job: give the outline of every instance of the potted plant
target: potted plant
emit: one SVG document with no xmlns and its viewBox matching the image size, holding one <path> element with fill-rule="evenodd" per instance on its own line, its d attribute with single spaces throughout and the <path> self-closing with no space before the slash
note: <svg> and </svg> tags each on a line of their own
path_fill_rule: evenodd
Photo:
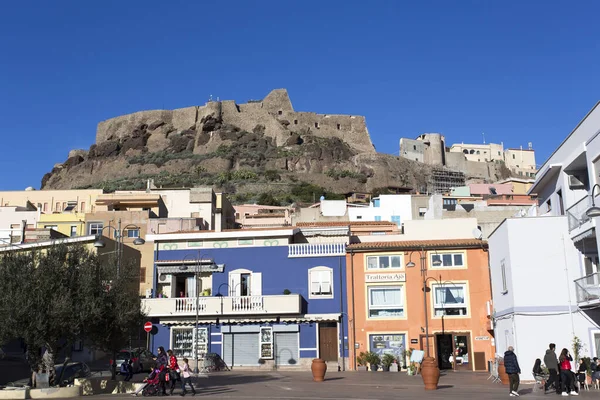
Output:
<svg viewBox="0 0 600 400">
<path fill-rule="evenodd" d="M 211 289 L 209 288 L 202 290 L 202 296 L 210 296 L 211 294 Z"/>
<path fill-rule="evenodd" d="M 368 370 L 366 358 L 366 354 L 365 352 L 361 352 L 356 358 L 357 364 L 360 366 L 364 366 L 366 371 L 367 370 Z"/>
<path fill-rule="evenodd" d="M 371 351 L 365 354 L 365 360 L 369 365 L 370 368 L 372 372 L 376 372 L 378 369 L 380 362 L 381 364 L 381 359 L 379 355 L 378 354 Z"/>
<path fill-rule="evenodd" d="M 390 369 L 390 367 L 396 360 L 395 356 L 392 354 L 387 353 L 386 355 L 385 353 L 381 359 L 382 369 L 384 372 L 388 372 Z"/>
<path fill-rule="evenodd" d="M 286 295 L 290 295 L 291 293 L 292 292 L 288 289 L 284 289 L 283 294 Z"/>
</svg>

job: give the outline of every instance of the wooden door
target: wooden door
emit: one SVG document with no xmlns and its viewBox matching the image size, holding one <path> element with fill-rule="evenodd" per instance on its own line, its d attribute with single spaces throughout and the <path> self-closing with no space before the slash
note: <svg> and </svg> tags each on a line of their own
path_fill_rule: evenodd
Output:
<svg viewBox="0 0 600 400">
<path fill-rule="evenodd" d="M 319 323 L 319 358 L 320 358 L 326 361 L 337 361 L 338 356 L 337 343 L 338 345 L 337 324 L 335 323 Z"/>
</svg>

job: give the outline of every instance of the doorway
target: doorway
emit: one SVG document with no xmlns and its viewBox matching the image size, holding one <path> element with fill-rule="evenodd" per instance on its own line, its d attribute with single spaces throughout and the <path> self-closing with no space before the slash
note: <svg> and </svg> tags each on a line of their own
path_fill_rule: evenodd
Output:
<svg viewBox="0 0 600 400">
<path fill-rule="evenodd" d="M 241 275 L 240 288 L 240 295 L 243 296 L 249 296 L 250 294 L 250 284 L 251 274 L 247 273 L 242 273 Z"/>
<path fill-rule="evenodd" d="M 318 327 L 319 331 L 319 358 L 320 358 L 326 361 L 338 361 L 338 355 L 337 346 L 338 342 L 337 327 L 337 323 L 333 322 L 321 322 Z"/>
<path fill-rule="evenodd" d="M 442 334 L 436 334 L 433 341 L 435 344 L 435 354 L 438 361 L 438 367 L 441 369 L 451 369 L 453 365 L 449 362 L 451 354 L 455 364 L 454 368 L 457 370 L 474 370 L 472 352 L 470 338 L 470 333 L 466 332 L 446 332 Z M 425 336 L 421 334 L 421 348 L 425 350 Z M 430 347 L 434 345 L 430 338 Z"/>
<path fill-rule="evenodd" d="M 436 354 L 438 362 L 438 366 L 440 370 L 447 369 L 452 369 L 452 365 L 449 360 L 451 355 L 453 354 L 453 349 L 452 334 L 437 334 L 436 337 L 436 348 L 437 350 Z"/>
</svg>

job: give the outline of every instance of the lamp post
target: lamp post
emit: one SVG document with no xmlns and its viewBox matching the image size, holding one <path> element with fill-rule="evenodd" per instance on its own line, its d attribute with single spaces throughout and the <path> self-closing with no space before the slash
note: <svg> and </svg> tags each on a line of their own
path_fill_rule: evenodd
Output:
<svg viewBox="0 0 600 400">
<path fill-rule="evenodd" d="M 592 204 L 590 208 L 586 210 L 586 213 L 587 217 L 591 218 L 598 217 L 600 216 L 600 207 L 599 207 L 595 205 L 594 194 L 595 189 L 598 188 L 600 189 L 600 184 L 595 184 L 592 189 L 591 194 L 591 198 Z"/>
<path fill-rule="evenodd" d="M 427 298 L 427 278 L 426 255 L 425 247 L 421 246 L 421 249 L 416 251 L 419 253 L 420 259 L 420 270 L 422 279 L 423 293 L 423 307 L 425 322 L 426 356 L 422 362 L 421 373 L 425 386 L 425 390 L 436 390 L 439 379 L 440 372 L 434 358 L 430 356 L 429 333 L 428 321 Z M 412 260 L 412 255 L 415 251 L 410 252 L 409 261 L 406 265 L 407 268 L 413 268 L 417 265 Z M 432 265 L 437 266 L 442 265 L 441 260 L 437 259 L 432 262 Z"/>
<path fill-rule="evenodd" d="M 195 339 L 194 343 L 195 357 L 195 364 L 194 373 L 198 374 L 199 372 L 198 340 L 199 310 L 199 290 L 198 285 L 200 274 L 201 266 L 206 259 L 211 266 L 215 265 L 214 260 L 209 258 L 200 258 L 200 253 L 198 250 L 198 256 L 194 259 L 196 262 L 194 270 L 195 278 L 196 306 L 195 307 L 196 314 L 195 331 Z M 194 255 L 187 255 L 182 259 L 182 264 L 178 269 L 182 271 L 186 271 L 190 268 L 184 263 L 188 258 Z"/>
<path fill-rule="evenodd" d="M 121 268 L 123 239 L 126 230 L 130 228 L 138 229 L 139 231 L 140 227 L 133 224 L 129 224 L 122 228 L 121 227 L 121 219 L 119 219 L 117 228 L 110 226 L 103 227 L 101 231 L 97 234 L 97 238 L 94 243 L 94 247 L 99 248 L 104 248 L 107 244 L 101 239 L 102 233 L 105 229 L 112 229 L 117 239 L 117 277 L 119 276 Z M 132 243 L 137 246 L 145 244 L 145 240 L 138 236 Z"/>
</svg>

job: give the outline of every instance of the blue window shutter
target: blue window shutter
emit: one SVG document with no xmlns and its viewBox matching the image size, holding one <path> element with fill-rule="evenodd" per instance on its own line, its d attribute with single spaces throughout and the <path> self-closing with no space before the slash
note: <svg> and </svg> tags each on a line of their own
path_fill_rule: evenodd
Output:
<svg viewBox="0 0 600 400">
<path fill-rule="evenodd" d="M 373 207 L 380 207 L 380 199 L 374 199 L 373 202 Z"/>
<path fill-rule="evenodd" d="M 400 216 L 391 216 L 391 222 L 392 222 L 396 223 L 399 228 L 401 225 L 401 223 Z"/>
<path fill-rule="evenodd" d="M 376 221 L 381 221 L 381 216 L 375 216 L 374 219 Z"/>
</svg>

